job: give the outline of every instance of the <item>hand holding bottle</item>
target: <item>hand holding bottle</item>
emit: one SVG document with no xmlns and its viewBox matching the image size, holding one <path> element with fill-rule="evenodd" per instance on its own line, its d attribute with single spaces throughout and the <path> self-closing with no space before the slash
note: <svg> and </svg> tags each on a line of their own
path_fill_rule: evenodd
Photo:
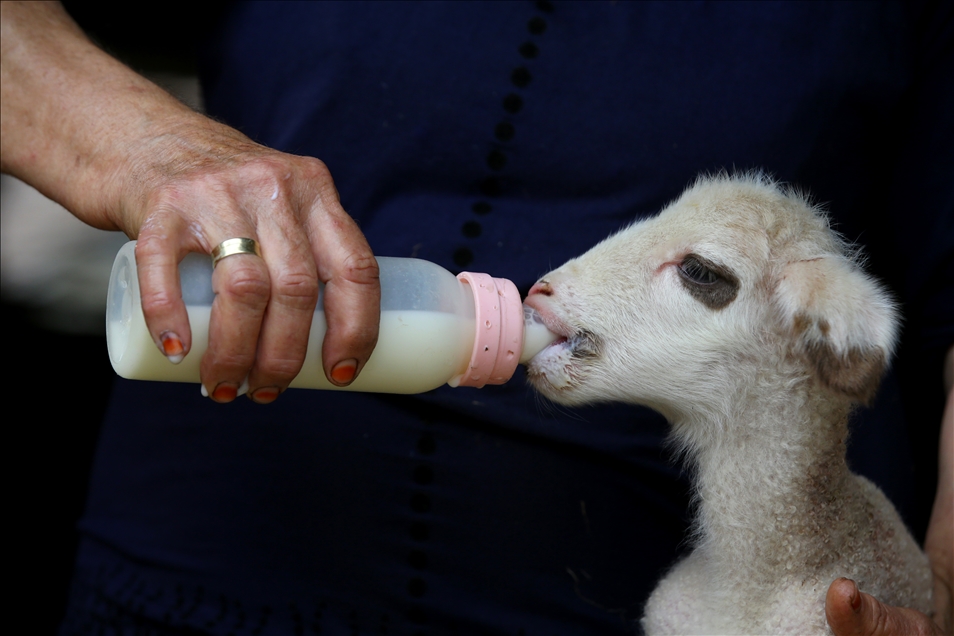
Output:
<svg viewBox="0 0 954 636">
<path fill-rule="evenodd" d="M 216 401 L 229 402 L 245 384 L 254 401 L 273 401 L 302 368 L 319 284 L 324 283 L 327 324 L 321 366 L 330 383 L 346 385 L 358 375 L 374 349 L 380 312 L 377 262 L 360 230 L 342 208 L 328 168 L 317 159 L 289 155 L 258 145 L 237 131 L 194 112 L 93 45 L 57 3 L 2 3 L 2 97 L 2 170 L 26 181 L 95 228 L 120 230 L 137 239 L 143 314 L 153 344 L 175 362 L 190 352 L 194 339 L 179 291 L 178 262 L 191 252 L 209 254 L 226 239 L 249 238 L 258 242 L 261 255 L 233 255 L 219 262 L 211 281 L 217 295 L 210 312 L 209 347 L 201 359 L 201 381 L 208 394 Z"/>
</svg>

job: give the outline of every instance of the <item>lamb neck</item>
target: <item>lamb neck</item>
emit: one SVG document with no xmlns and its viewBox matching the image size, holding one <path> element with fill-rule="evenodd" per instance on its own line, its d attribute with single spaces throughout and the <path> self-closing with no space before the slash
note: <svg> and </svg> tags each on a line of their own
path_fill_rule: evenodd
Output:
<svg viewBox="0 0 954 636">
<path fill-rule="evenodd" d="M 726 421 L 695 423 L 691 426 L 715 426 L 721 429 L 717 434 L 701 436 L 690 452 L 694 465 L 698 511 L 695 530 L 699 547 L 712 559 L 751 564 L 751 570 L 746 575 L 823 565 L 837 558 L 839 519 L 844 517 L 855 500 L 851 493 L 857 487 L 844 459 L 849 405 L 806 391 L 790 393 L 784 403 L 750 394 Z"/>
</svg>

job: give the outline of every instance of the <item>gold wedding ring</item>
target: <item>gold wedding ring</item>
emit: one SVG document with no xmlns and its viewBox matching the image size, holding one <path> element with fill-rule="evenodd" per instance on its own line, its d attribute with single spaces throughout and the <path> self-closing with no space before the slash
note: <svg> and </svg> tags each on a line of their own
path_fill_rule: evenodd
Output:
<svg viewBox="0 0 954 636">
<path fill-rule="evenodd" d="M 256 240 L 249 238 L 233 238 L 223 241 L 214 248 L 211 252 L 213 269 L 219 261 L 229 256 L 240 254 L 252 254 L 261 257 L 261 250 Z"/>
</svg>

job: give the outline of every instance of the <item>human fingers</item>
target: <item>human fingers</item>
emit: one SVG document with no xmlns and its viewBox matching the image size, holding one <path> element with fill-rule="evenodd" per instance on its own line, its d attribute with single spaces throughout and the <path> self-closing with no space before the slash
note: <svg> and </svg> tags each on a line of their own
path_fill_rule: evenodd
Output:
<svg viewBox="0 0 954 636">
<path fill-rule="evenodd" d="M 203 393 L 218 402 L 229 402 L 246 389 L 249 373 L 255 361 L 262 321 L 270 297 L 270 280 L 268 270 L 263 259 L 255 253 L 235 253 L 219 260 L 214 267 L 212 278 L 212 288 L 215 295 L 212 305 L 209 323 L 208 348 L 201 362 L 200 371 Z M 255 233 L 250 228 L 237 225 L 233 231 L 238 236 L 228 236 L 217 243 L 217 250 L 238 238 L 255 240 Z M 225 236 L 217 233 L 217 239 Z"/>
<path fill-rule="evenodd" d="M 826 618 L 835 636 L 916 636 L 920 635 L 943 636 L 942 630 L 925 614 L 909 609 L 885 605 L 872 596 L 860 591 L 854 581 L 846 578 L 840 578 L 833 582 L 829 588 L 826 598 Z"/>
<path fill-rule="evenodd" d="M 322 362 L 325 374 L 329 381 L 340 386 L 348 385 L 356 378 L 370 357 L 377 341 L 380 316 L 380 282 L 377 262 L 364 236 L 355 222 L 343 209 L 326 166 L 316 161 L 310 164 L 310 178 L 320 185 L 311 204 L 312 212 L 307 216 L 306 227 L 310 236 L 319 278 L 325 284 L 323 303 L 327 327 L 322 349 Z"/>
<path fill-rule="evenodd" d="M 179 362 L 191 350 L 192 336 L 188 314 L 182 301 L 178 272 L 178 262 L 189 251 L 210 252 L 209 244 L 231 234 L 255 236 L 254 230 L 232 197 L 190 188 L 170 189 L 155 192 L 147 206 L 148 210 L 139 232 L 136 253 L 144 318 L 156 344 L 173 363 Z M 199 367 L 203 393 L 220 402 L 232 401 L 241 390 L 256 357 L 258 335 L 270 292 L 269 273 L 261 259 L 252 255 L 236 255 L 222 260 L 213 273 L 212 286 L 215 294 L 208 325 L 208 347 Z"/>
<path fill-rule="evenodd" d="M 178 270 L 178 262 L 191 245 L 181 243 L 181 229 L 176 216 L 157 211 L 140 229 L 135 250 L 142 309 L 146 324 L 156 346 L 173 364 L 178 364 L 192 348 L 192 334 L 185 306 L 182 301 Z"/>
<path fill-rule="evenodd" d="M 186 251 L 209 252 L 223 240 L 244 237 L 258 240 L 264 256 L 235 255 L 220 263 L 213 276 L 214 301 L 209 329 L 209 347 L 200 366 L 203 391 L 220 401 L 230 401 L 247 380 L 253 398 L 261 402 L 273 400 L 297 373 L 304 359 L 317 291 L 316 278 L 328 283 L 328 332 L 324 344 L 323 368 L 334 384 L 348 385 L 367 360 L 376 341 L 379 312 L 379 292 L 376 261 L 358 227 L 341 207 L 328 168 L 317 159 L 290 155 L 258 146 L 230 129 L 205 121 L 205 125 L 162 140 L 155 153 L 148 154 L 147 167 L 135 172 L 121 224 L 133 236 L 150 226 L 158 208 L 180 224 L 179 236 L 168 240 L 191 246 Z M 162 271 L 168 280 L 175 280 L 170 258 Z"/>
<path fill-rule="evenodd" d="M 326 314 L 328 329 L 323 345 L 323 368 L 330 381 L 340 386 L 352 382 L 369 357 L 376 341 L 379 312 L 379 292 L 376 262 L 366 241 L 355 223 L 341 208 L 331 176 L 324 164 L 316 159 L 297 157 L 293 169 L 278 179 L 271 175 L 247 179 L 242 202 L 246 214 L 253 219 L 269 276 L 269 296 L 258 336 L 256 357 L 247 378 L 249 396 L 262 404 L 274 400 L 300 371 L 306 351 L 318 293 L 318 281 L 322 271 L 326 284 Z M 216 397 L 227 399 L 236 381 L 227 379 Z M 324 269 L 315 267 L 317 258 Z M 241 360 L 247 361 L 247 351 Z"/>
<path fill-rule="evenodd" d="M 268 403 L 276 399 L 300 371 L 305 357 L 319 291 L 318 277 L 310 243 L 297 214 L 292 212 L 296 209 L 294 181 L 289 177 L 280 183 L 268 184 L 272 192 L 267 194 L 265 204 L 261 204 L 256 226 L 270 280 L 270 293 L 258 340 L 256 359 L 248 377 L 249 396 L 256 402 Z"/>
</svg>

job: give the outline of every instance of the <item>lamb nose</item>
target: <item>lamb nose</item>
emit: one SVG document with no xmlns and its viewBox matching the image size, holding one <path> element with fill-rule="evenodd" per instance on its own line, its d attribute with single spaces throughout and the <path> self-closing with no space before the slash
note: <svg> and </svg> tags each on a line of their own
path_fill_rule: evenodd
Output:
<svg viewBox="0 0 954 636">
<path fill-rule="evenodd" d="M 528 293 L 528 297 L 537 294 L 541 294 L 547 296 L 551 296 L 553 293 L 552 287 L 548 281 L 544 279 L 542 279 L 534 284 L 531 288 Z"/>
</svg>

